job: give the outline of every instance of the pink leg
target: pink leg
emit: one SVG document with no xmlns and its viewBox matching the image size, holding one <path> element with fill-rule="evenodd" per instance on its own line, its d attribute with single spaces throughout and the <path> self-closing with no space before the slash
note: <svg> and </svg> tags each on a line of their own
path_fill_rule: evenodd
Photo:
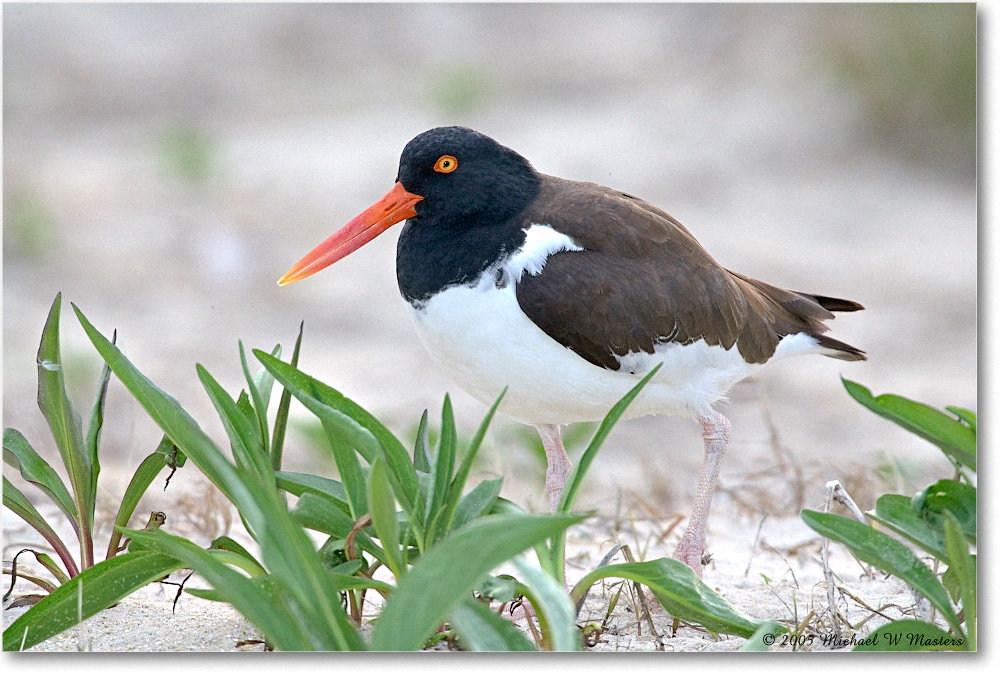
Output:
<svg viewBox="0 0 1000 675">
<path fill-rule="evenodd" d="M 713 410 L 708 410 L 697 418 L 703 429 L 703 435 L 705 446 L 705 457 L 701 470 L 695 504 L 689 523 L 680 540 L 673 554 L 674 558 L 690 566 L 700 578 L 702 572 L 701 560 L 704 550 L 707 522 L 716 485 L 720 471 L 721 460 L 725 452 L 730 433 L 730 423 L 724 416 Z"/>
<path fill-rule="evenodd" d="M 536 425 L 544 447 L 547 459 L 546 488 L 549 498 L 551 511 L 555 511 L 567 480 L 572 466 L 561 439 L 560 426 L 555 424 Z"/>
</svg>

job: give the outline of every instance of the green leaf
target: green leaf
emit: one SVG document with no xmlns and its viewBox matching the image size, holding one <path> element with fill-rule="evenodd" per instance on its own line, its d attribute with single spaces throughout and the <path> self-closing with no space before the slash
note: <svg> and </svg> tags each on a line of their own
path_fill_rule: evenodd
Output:
<svg viewBox="0 0 1000 675">
<path fill-rule="evenodd" d="M 975 544 L 977 535 L 977 489 L 969 484 L 949 479 L 943 479 L 932 484 L 912 498 L 912 507 L 929 526 L 939 532 L 943 532 L 945 515 L 948 511 L 956 518 L 961 530 L 971 543 Z"/>
<path fill-rule="evenodd" d="M 801 516 L 807 525 L 825 537 L 843 544 L 859 559 L 903 580 L 927 598 L 930 603 L 939 610 L 950 626 L 960 631 L 960 623 L 949 601 L 948 594 L 934 573 L 924 565 L 909 548 L 889 536 L 855 520 L 834 514 L 803 510 Z"/>
<path fill-rule="evenodd" d="M 582 578 L 572 590 L 573 601 L 578 601 L 589 588 L 598 580 L 611 577 L 629 579 L 648 587 L 668 612 L 677 619 L 699 624 L 714 633 L 731 634 L 749 638 L 761 627 L 762 623 L 741 614 L 727 601 L 703 582 L 690 567 L 674 559 L 661 558 L 656 560 L 638 563 L 625 563 L 599 567 Z"/>
<path fill-rule="evenodd" d="M 22 477 L 43 491 L 55 503 L 76 528 L 76 508 L 72 497 L 57 473 L 30 445 L 21 433 L 15 429 L 9 428 L 4 430 L 3 445 L 5 463 L 20 471 Z"/>
<path fill-rule="evenodd" d="M 396 514 L 395 503 L 387 477 L 384 461 L 380 458 L 373 464 L 369 473 L 369 500 L 372 522 L 386 557 L 386 561 L 398 583 L 405 576 L 406 568 L 400 549 L 398 524 Z"/>
<path fill-rule="evenodd" d="M 164 437 L 156 450 L 144 459 L 136 470 L 125 492 L 117 514 L 106 554 L 106 559 L 116 556 L 122 535 L 121 528 L 126 527 L 141 498 L 157 475 L 166 465 L 166 453 L 174 446 L 168 438 Z"/>
<path fill-rule="evenodd" d="M 864 641 L 852 650 L 857 652 L 888 651 L 940 651 L 944 650 L 965 651 L 965 639 L 948 633 L 934 625 L 914 619 L 902 619 L 887 623 L 875 629 Z"/>
<path fill-rule="evenodd" d="M 954 570 L 954 576 L 958 581 L 966 630 L 965 634 L 968 640 L 968 651 L 976 651 L 977 647 L 976 631 L 977 611 L 977 599 L 976 566 L 975 558 L 971 555 L 960 522 L 947 510 L 945 514 L 944 526 L 947 549 L 949 554 L 950 570 Z"/>
<path fill-rule="evenodd" d="M 975 430 L 941 411 L 921 403 L 894 394 L 884 394 L 876 397 L 872 395 L 869 389 L 855 382 L 842 378 L 845 388 L 854 399 L 877 414 L 892 421 L 903 428 L 938 446 L 947 455 L 957 462 L 975 470 L 977 447 Z"/>
<path fill-rule="evenodd" d="M 420 559 L 399 584 L 380 616 L 372 638 L 372 649 L 385 651 L 407 651 L 419 649 L 445 618 L 462 603 L 471 591 L 493 568 L 535 544 L 562 531 L 584 518 L 554 514 L 550 516 L 490 516 L 481 518 L 465 529 L 443 540 Z"/>
<path fill-rule="evenodd" d="M 172 556 L 148 551 L 123 554 L 85 570 L 42 600 L 11 624 L 3 633 L 3 651 L 16 651 L 29 648 L 71 627 L 119 601 L 140 588 L 167 575 L 181 567 L 182 563 Z"/>
<path fill-rule="evenodd" d="M 512 561 L 521 581 L 521 590 L 530 601 L 539 620 L 545 647 L 552 651 L 581 651 L 582 641 L 580 632 L 576 625 L 576 610 L 568 595 L 560 583 L 537 566 L 528 563 L 524 556 L 518 556 Z"/>
<path fill-rule="evenodd" d="M 474 599 L 469 598 L 457 606 L 448 617 L 449 622 L 456 632 L 463 647 L 470 651 L 503 652 L 528 651 L 537 651 L 532 643 L 516 625 L 490 610 L 487 605 Z"/>
<path fill-rule="evenodd" d="M 61 293 L 56 295 L 46 322 L 37 354 L 38 388 L 38 405 L 48 423 L 68 474 L 76 505 L 78 530 L 81 547 L 82 567 L 87 568 L 93 564 L 92 517 L 96 492 L 91 480 L 94 471 L 84 444 L 81 420 L 66 391 L 59 342 L 59 324 L 61 301 Z"/>
<path fill-rule="evenodd" d="M 955 406 L 945 406 L 945 409 L 954 414 L 961 420 L 967 424 L 975 432 L 977 428 L 977 414 L 969 409 Z"/>
<path fill-rule="evenodd" d="M 932 529 L 913 507 L 910 498 L 901 495 L 885 494 L 877 500 L 875 510 L 867 514 L 872 519 L 906 538 L 940 560 L 947 561 L 947 554 L 943 534 Z"/>
<path fill-rule="evenodd" d="M 3 504 L 39 533 L 56 551 L 63 563 L 69 576 L 73 577 L 78 574 L 78 568 L 65 544 L 54 530 L 21 492 L 3 475 Z"/>
</svg>

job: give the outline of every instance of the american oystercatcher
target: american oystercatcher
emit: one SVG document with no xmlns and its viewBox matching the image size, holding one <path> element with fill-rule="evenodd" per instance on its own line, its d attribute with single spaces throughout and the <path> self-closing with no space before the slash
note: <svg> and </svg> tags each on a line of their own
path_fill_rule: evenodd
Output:
<svg viewBox="0 0 1000 675">
<path fill-rule="evenodd" d="M 500 409 L 518 421 L 537 427 L 547 455 L 546 487 L 552 507 L 557 504 L 571 467 L 560 436 L 560 424 L 600 420 L 653 366 L 663 364 L 625 415 L 678 414 L 693 417 L 703 428 L 705 454 L 694 509 L 673 556 L 701 573 L 707 519 L 730 429 L 729 420 L 712 408 L 733 385 L 777 358 L 813 353 L 849 361 L 866 359 L 862 350 L 824 335 L 833 312 L 864 309 L 852 301 L 781 289 L 720 267 L 680 222 L 640 198 L 596 184 L 562 179 L 538 173 L 524 157 L 481 133 L 462 127 L 440 127 L 417 135 L 403 150 L 394 187 L 385 196 L 309 253 L 278 281 L 281 286 L 305 278 L 353 252 L 397 222 L 406 220 L 397 244 L 397 282 L 423 344 L 448 375 L 467 392 L 489 406 L 506 386 L 508 390 Z"/>
</svg>

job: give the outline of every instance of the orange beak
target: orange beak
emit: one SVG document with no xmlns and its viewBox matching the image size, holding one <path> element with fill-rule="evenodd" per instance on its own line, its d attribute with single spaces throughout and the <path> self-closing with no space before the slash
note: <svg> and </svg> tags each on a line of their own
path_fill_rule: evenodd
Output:
<svg viewBox="0 0 1000 675">
<path fill-rule="evenodd" d="M 398 181 L 386 195 L 331 236 L 305 256 L 278 280 L 278 285 L 283 286 L 307 277 L 340 260 L 372 240 L 393 225 L 416 215 L 414 207 L 423 197 L 407 191 Z"/>
</svg>

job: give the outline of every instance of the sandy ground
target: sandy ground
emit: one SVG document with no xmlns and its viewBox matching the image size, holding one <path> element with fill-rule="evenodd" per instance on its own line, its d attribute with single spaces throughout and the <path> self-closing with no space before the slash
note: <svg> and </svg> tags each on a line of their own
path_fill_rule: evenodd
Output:
<svg viewBox="0 0 1000 675">
<path fill-rule="evenodd" d="M 424 407 L 436 414 L 446 390 L 453 396 L 460 427 L 471 433 L 485 409 L 446 381 L 421 348 L 408 322 L 393 276 L 394 231 L 314 279 L 280 289 L 273 283 L 292 262 L 391 187 L 399 152 L 409 137 L 441 123 L 470 125 L 521 151 L 546 173 L 607 184 L 644 197 L 681 219 L 723 265 L 775 284 L 862 301 L 867 310 L 835 320 L 832 335 L 867 350 L 870 360 L 854 365 L 817 357 L 782 363 L 735 388 L 723 409 L 734 425 L 711 531 L 717 566 L 705 575 L 751 616 L 771 616 L 775 594 L 759 573 L 811 603 L 819 574 L 811 554 L 788 565 L 773 553 L 754 554 L 753 534 L 766 513 L 760 540 L 791 546 L 811 538 L 794 514 L 821 505 L 825 481 L 839 477 L 866 509 L 885 488 L 908 493 L 948 471 L 936 450 L 859 408 L 841 389 L 839 375 L 939 406 L 977 407 L 977 192 L 968 152 L 956 159 L 953 144 L 923 146 L 931 131 L 883 135 L 863 94 L 838 79 L 830 57 L 838 45 L 885 44 L 893 21 L 883 16 L 807 7 L 659 6 L 635 7 L 95 7 L 4 5 L 4 77 L 3 416 L 54 463 L 57 458 L 35 404 L 35 351 L 48 306 L 58 290 L 64 292 L 63 351 L 69 384 L 80 409 L 88 409 L 100 364 L 67 305 L 71 300 L 107 335 L 116 327 L 120 346 L 144 373 L 177 398 L 221 444 L 224 434 L 194 372 L 201 362 L 231 391 L 241 387 L 237 340 L 257 349 L 292 344 L 300 320 L 307 322 L 301 367 L 355 399 L 409 439 Z M 648 418 L 620 424 L 598 459 L 578 504 L 601 511 L 597 539 L 581 549 L 592 561 L 624 512 L 661 524 L 689 508 L 701 455 L 699 429 L 686 419 Z M 104 442 L 102 496 L 113 502 L 136 463 L 156 445 L 160 434 L 118 383 L 112 383 Z M 479 468 L 483 476 L 505 475 L 504 496 L 535 510 L 544 509 L 543 470 L 521 426 L 500 418 L 492 431 Z M 290 468 L 329 474 L 332 463 L 308 441 L 307 414 L 298 409 L 287 459 Z M 184 629 L 166 629 L 124 642 L 138 649 L 188 649 Z M 151 612 L 173 622 L 156 588 L 113 611 Z M 232 616 L 202 649 L 218 649 L 244 633 Z M 63 649 L 101 649 L 102 631 L 95 627 L 81 644 L 78 634 L 58 639 Z M 609 649 L 642 649 L 624 615 Z M 177 509 L 172 497 L 151 495 L 141 509 Z M 10 557 L 11 519 L 4 517 L 4 558 Z M 728 646 L 699 638 L 681 649 Z M 891 599 L 898 590 L 889 585 L 875 592 Z M 188 597 L 184 613 L 201 604 Z"/>
<path fill-rule="evenodd" d="M 714 560 L 705 570 L 703 580 L 747 616 L 812 627 L 802 633 L 815 639 L 798 650 L 827 651 L 837 648 L 828 618 L 828 606 L 820 557 L 820 538 L 796 517 L 748 516 L 723 497 L 708 539 Z M 184 595 L 175 604 L 176 586 L 152 584 L 81 624 L 34 647 L 28 651 L 145 652 L 188 652 L 263 651 L 260 633 L 230 606 Z M 611 612 L 608 608 L 619 589 L 613 580 L 593 586 L 577 622 L 582 625 L 596 621 L 603 629 L 592 651 L 628 652 L 661 651 L 667 652 L 732 651 L 744 646 L 745 639 L 731 636 L 713 636 L 702 629 L 682 624 L 675 633 L 670 616 L 653 606 L 652 622 L 636 620 L 642 613 L 636 596 L 626 591 Z M 832 547 L 831 566 L 838 578 L 837 607 L 856 629 L 859 639 L 890 619 L 918 616 L 913 594 L 904 583 L 879 573 L 871 574 L 842 548 Z M 669 555 L 672 538 L 660 541 L 664 524 L 632 511 L 610 519 L 592 519 L 573 529 L 567 541 L 567 577 L 571 584 L 595 567 L 614 544 L 626 543 L 633 554 L 648 560 Z M 25 527 L 14 527 L 7 535 L 23 541 L 33 536 Z M 4 611 L 4 628 L 27 610 L 18 608 Z M 378 615 L 377 604 L 366 611 L 366 623 Z M 781 645 L 779 636 L 773 651 L 794 651 L 789 644 Z M 198 534 L 185 532 L 191 523 L 181 524 L 177 530 L 198 540 Z M 33 587 L 22 581 L 15 596 Z M 207 586 L 196 578 L 187 584 L 195 588 Z M 842 635 L 846 640 L 855 632 L 843 627 Z M 173 581 L 185 577 L 183 570 L 169 577 Z M 525 618 L 517 623 L 528 633 Z M 620 553 L 614 562 L 624 562 Z"/>
</svg>

